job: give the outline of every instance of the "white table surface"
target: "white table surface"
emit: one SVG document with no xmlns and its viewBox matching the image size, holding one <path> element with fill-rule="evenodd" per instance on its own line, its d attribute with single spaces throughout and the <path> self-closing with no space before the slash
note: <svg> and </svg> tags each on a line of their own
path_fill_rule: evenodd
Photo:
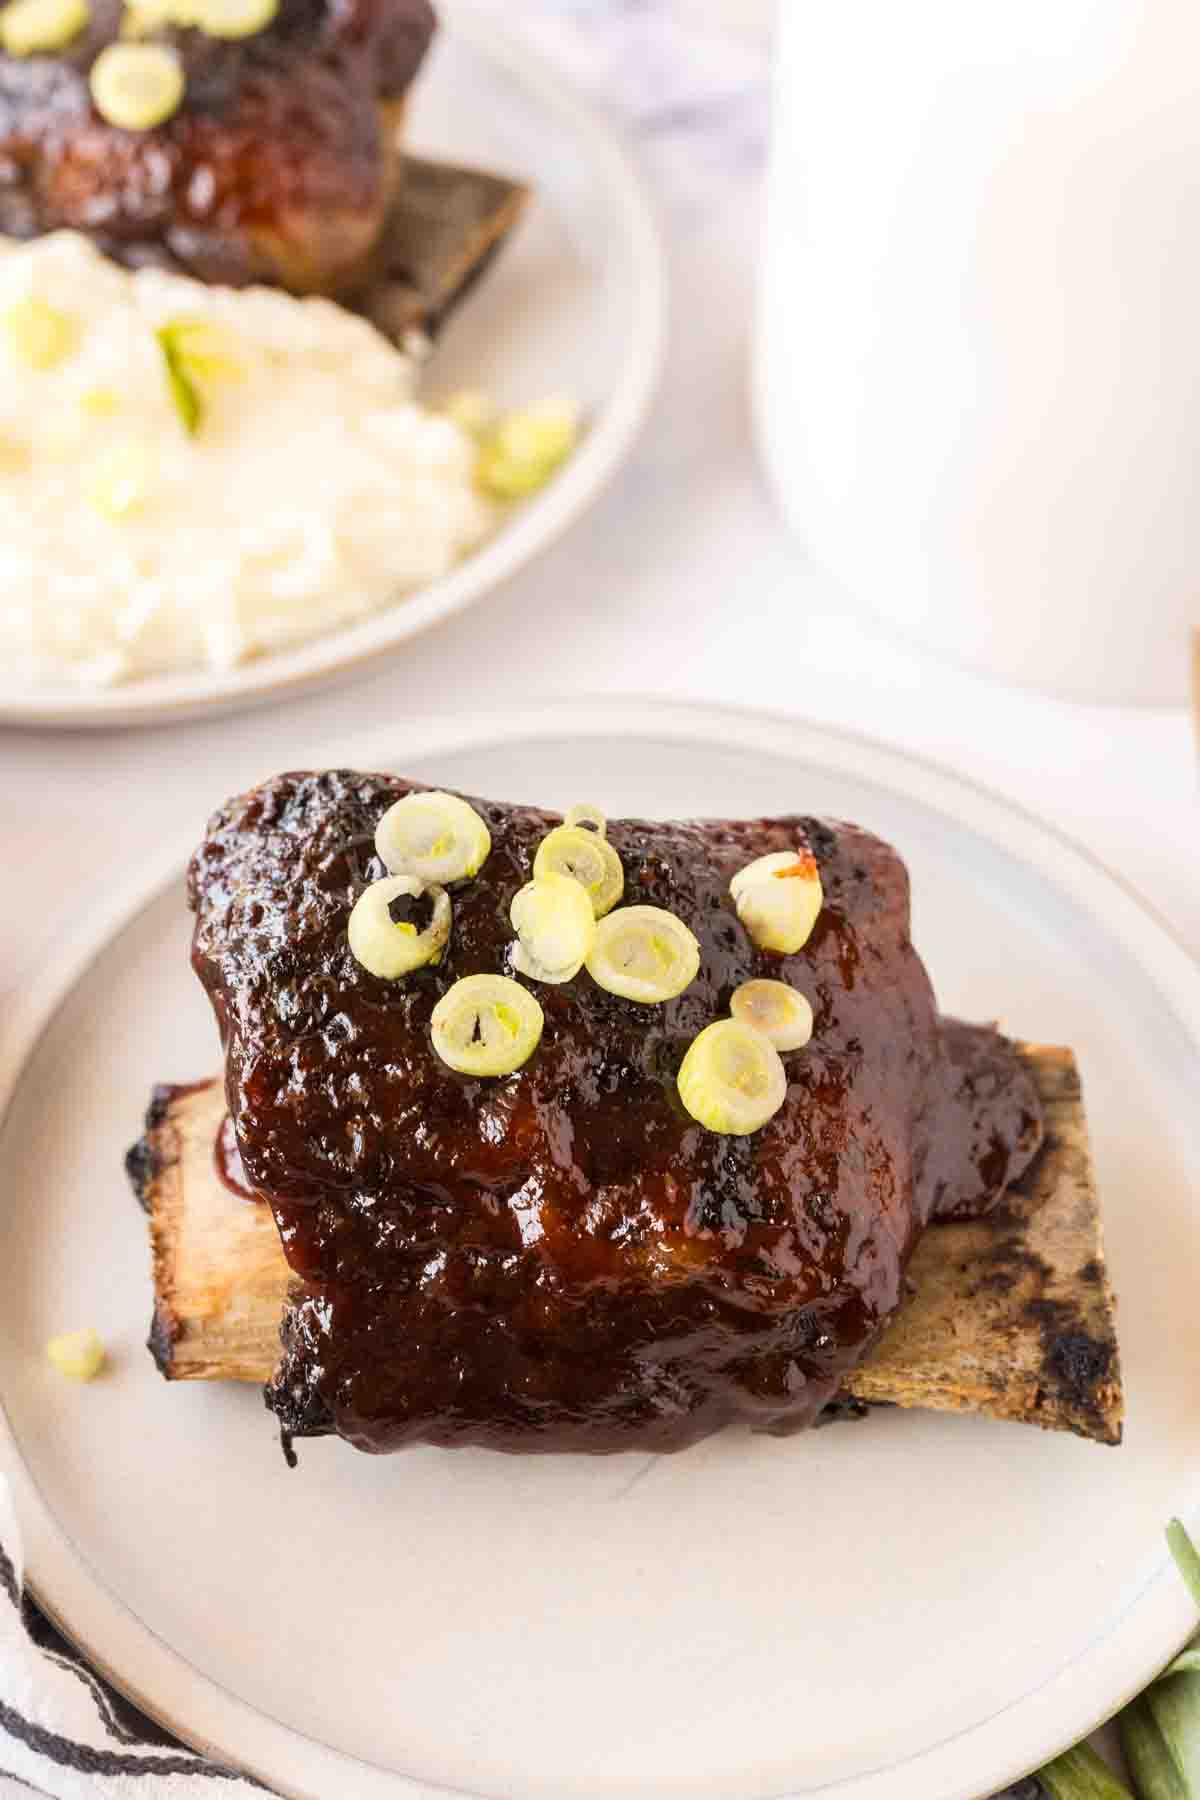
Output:
<svg viewBox="0 0 1200 1800">
<path fill-rule="evenodd" d="M 781 527 L 755 468 L 748 409 L 747 350 L 752 321 L 758 186 L 765 145 L 767 50 L 757 36 L 723 36 L 727 1 L 530 0 L 529 29 L 591 88 L 636 141 L 659 204 L 676 284 L 669 359 L 656 410 L 634 459 L 594 512 L 536 566 L 480 607 L 408 646 L 403 659 L 346 688 L 231 719 L 133 733 L 0 732 L 0 998 L 55 948 L 56 933 L 96 893 L 171 836 L 201 828 L 217 801 L 278 768 L 321 763 L 327 746 L 390 725 L 400 741 L 412 716 L 502 704 L 509 698 L 634 693 L 765 708 L 851 728 L 951 765 L 1053 820 L 1123 874 L 1200 955 L 1197 753 L 1186 713 L 1082 706 L 990 684 L 889 642 L 807 565 L 802 548 Z"/>
</svg>

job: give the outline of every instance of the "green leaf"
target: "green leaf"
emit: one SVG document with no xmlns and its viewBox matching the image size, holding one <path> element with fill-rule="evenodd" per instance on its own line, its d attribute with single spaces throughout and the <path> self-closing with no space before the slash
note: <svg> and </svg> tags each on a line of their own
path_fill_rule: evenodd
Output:
<svg viewBox="0 0 1200 1800">
<path fill-rule="evenodd" d="M 1133 1800 L 1128 1790 L 1111 1771 L 1099 1755 L 1086 1744 L 1081 1744 L 1057 1757 L 1038 1772 L 1039 1779 L 1054 1800 Z M 1150 1800 L 1150 1796 L 1143 1796 L 1141 1800 Z"/>
<path fill-rule="evenodd" d="M 1166 1531 L 1167 1542 L 1178 1569 L 1187 1585 L 1196 1604 L 1200 1608 L 1200 1556 L 1181 1521 L 1176 1518 L 1170 1521 Z"/>
<path fill-rule="evenodd" d="M 1143 1697 L 1163 1740 L 1164 1745 L 1182 1780 L 1183 1790 L 1191 1800 L 1200 1800 L 1200 1676 L 1192 1673 L 1168 1673 L 1153 1684 Z"/>
<path fill-rule="evenodd" d="M 1123 1754 L 1141 1800 L 1192 1800 L 1193 1791 L 1182 1774 L 1168 1744 L 1147 1693 L 1134 1700 L 1121 1713 L 1118 1720 L 1118 1730 Z"/>
<path fill-rule="evenodd" d="M 165 371 L 173 402 L 185 429 L 192 436 L 196 435 L 203 420 L 203 403 L 199 392 L 188 374 L 184 355 L 180 347 L 177 335 L 171 327 L 165 326 L 158 329 L 155 334 L 163 356 Z"/>
</svg>

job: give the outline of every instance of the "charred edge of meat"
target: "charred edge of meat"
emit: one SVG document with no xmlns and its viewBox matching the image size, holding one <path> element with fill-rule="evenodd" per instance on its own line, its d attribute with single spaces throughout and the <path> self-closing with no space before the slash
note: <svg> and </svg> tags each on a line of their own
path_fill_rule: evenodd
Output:
<svg viewBox="0 0 1200 1800">
<path fill-rule="evenodd" d="M 1080 1300 L 1049 1297 L 1043 1292 L 1051 1272 L 1038 1254 L 1011 1240 L 997 1243 L 987 1258 L 995 1267 L 974 1286 L 973 1293 L 1007 1294 L 1031 1281 L 1039 1290 L 1026 1301 L 1021 1311 L 1040 1331 L 1043 1350 L 1037 1405 L 1044 1406 L 1052 1397 L 1064 1403 L 1067 1414 L 1086 1417 L 1096 1427 L 1093 1434 L 1106 1443 L 1117 1444 L 1122 1441 L 1122 1425 L 1111 1423 L 1111 1388 L 1119 1379 L 1119 1352 L 1114 1338 L 1097 1336 L 1088 1326 L 1085 1305 L 1087 1294 L 1106 1280 L 1103 1264 L 1095 1257 L 1079 1268 Z"/>
<path fill-rule="evenodd" d="M 146 1212 L 150 1210 L 152 1186 L 161 1174 L 163 1165 L 161 1148 L 156 1144 L 156 1133 L 166 1120 L 171 1101 L 180 1091 L 176 1085 L 156 1083 L 151 1092 L 151 1097 L 145 1114 L 143 1135 L 130 1146 L 124 1157 L 125 1172 L 139 1206 Z"/>
<path fill-rule="evenodd" d="M 844 1420 L 858 1420 L 867 1417 L 870 1412 L 891 1404 L 887 1402 L 878 1402 L 870 1404 L 852 1396 L 843 1394 L 837 1396 L 825 1406 L 817 1421 L 818 1428 Z"/>
<path fill-rule="evenodd" d="M 146 1345 L 160 1374 L 166 1378 L 170 1378 L 174 1355 L 174 1347 L 179 1335 L 178 1321 L 164 1306 L 156 1306 L 152 1318 L 150 1330 Z"/>
<path fill-rule="evenodd" d="M 292 1445 L 294 1440 L 307 1440 L 335 1435 L 335 1428 L 330 1414 L 322 1401 L 315 1393 L 285 1384 L 269 1383 L 263 1390 L 264 1405 L 278 1421 L 283 1452 L 290 1468 L 298 1465 Z"/>
<path fill-rule="evenodd" d="M 1043 1350 L 1037 1405 L 1041 1407 L 1053 1398 L 1063 1403 L 1066 1415 L 1089 1418 L 1095 1428 L 1093 1435 L 1105 1443 L 1118 1444 L 1122 1438 L 1122 1425 L 1112 1426 L 1111 1388 L 1119 1381 L 1119 1354 L 1115 1339 L 1097 1336 L 1087 1325 L 1087 1304 L 1091 1291 L 1105 1282 L 1105 1269 L 1100 1259 L 1092 1258 L 1078 1269 L 1079 1299 L 1047 1297 L 1044 1290 L 1054 1275 L 1041 1255 L 1009 1237 L 990 1248 L 985 1259 L 992 1267 L 970 1289 L 971 1296 L 982 1294 L 1008 1295 L 1031 1285 L 1036 1289 L 1021 1309 L 1024 1317 L 1036 1325 L 1041 1335 Z M 1020 1230 L 1019 1218 L 1005 1219 L 1003 1205 L 990 1219 Z"/>
<path fill-rule="evenodd" d="M 1070 1303 L 1058 1299 L 1031 1299 L 1024 1309 L 1026 1316 L 1040 1327 L 1043 1346 L 1042 1375 L 1044 1386 L 1037 1394 L 1040 1403 L 1044 1391 L 1065 1398 L 1076 1413 L 1084 1415 L 1096 1425 L 1095 1435 L 1112 1444 L 1120 1443 L 1124 1432 L 1120 1422 L 1112 1425 L 1102 1392 L 1117 1378 L 1117 1345 L 1110 1339 L 1103 1339 L 1086 1329 Z"/>
</svg>

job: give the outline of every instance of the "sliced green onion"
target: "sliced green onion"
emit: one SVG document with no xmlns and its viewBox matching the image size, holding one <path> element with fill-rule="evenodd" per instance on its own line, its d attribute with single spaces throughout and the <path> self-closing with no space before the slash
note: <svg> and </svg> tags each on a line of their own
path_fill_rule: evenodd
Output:
<svg viewBox="0 0 1200 1800">
<path fill-rule="evenodd" d="M 679 1095 L 688 1113 L 707 1130 L 724 1135 L 747 1135 L 761 1128 L 784 1104 L 788 1081 L 779 1053 L 761 1032 L 733 1018 L 708 1025 L 693 1041 L 684 1058 L 677 1080 Z"/>
<path fill-rule="evenodd" d="M 564 826 L 568 828 L 577 827 L 591 828 L 599 837 L 605 838 L 607 833 L 607 817 L 601 809 L 582 802 L 571 807 L 564 816 Z"/>
<path fill-rule="evenodd" d="M 485 823 L 476 810 L 460 797 L 439 791 L 411 792 L 393 804 L 382 816 L 375 833 L 375 849 L 390 872 L 414 874 L 425 880 L 447 884 L 475 876 L 491 852 L 491 839 Z"/>
<path fill-rule="evenodd" d="M 208 382 L 239 382 L 246 373 L 245 363 L 241 358 L 241 345 L 230 329 L 212 319 L 205 319 L 196 313 L 182 313 L 173 319 L 168 319 L 162 327 L 189 369 Z"/>
<path fill-rule="evenodd" d="M 198 384 L 200 380 L 237 379 L 244 373 L 231 336 L 210 320 L 185 316 L 170 320 L 156 330 L 155 335 L 163 356 L 165 372 L 174 405 L 188 434 L 195 435 L 204 419 L 204 402 Z"/>
<path fill-rule="evenodd" d="M 617 904 L 624 892 L 624 871 L 618 854 L 602 835 L 581 825 L 571 824 L 555 828 L 542 841 L 534 858 L 533 871 L 535 877 L 557 874 L 568 876 L 581 884 L 589 896 L 596 917 L 601 918 Z"/>
<path fill-rule="evenodd" d="M 409 875 L 388 876 L 371 884 L 359 897 L 351 912 L 347 929 L 350 949 L 357 961 L 373 975 L 390 981 L 440 959 L 449 937 L 452 918 L 451 901 L 445 889 Z M 427 925 L 420 931 L 412 921 L 395 920 L 396 901 L 424 898 L 432 904 L 432 915 Z"/>
<path fill-rule="evenodd" d="M 155 471 L 155 460 L 149 448 L 142 443 L 131 441 L 113 447 L 93 465 L 86 482 L 86 495 L 91 505 L 104 516 L 119 521 L 133 512 L 144 503 L 152 487 Z"/>
<path fill-rule="evenodd" d="M 200 315 L 178 315 L 164 322 L 157 335 L 169 342 L 178 356 L 195 376 L 208 380 L 235 380 L 243 377 L 245 370 L 239 354 L 239 342 L 227 328 L 210 318 Z"/>
<path fill-rule="evenodd" d="M 761 1032 L 780 1052 L 802 1048 L 811 1040 L 813 1025 L 813 1010 L 807 998 L 789 983 L 771 979 L 753 979 L 739 985 L 730 999 L 730 1016 Z"/>
<path fill-rule="evenodd" d="M 197 374 L 207 382 L 236 382 L 246 373 L 235 336 L 213 319 L 204 319 L 195 313 L 181 313 L 174 319 L 167 319 L 155 334 L 161 344 L 167 344 L 191 374 Z"/>
<path fill-rule="evenodd" d="M 143 37 L 173 27 L 188 27 L 192 22 L 190 6 L 183 0 L 125 0 L 121 25 L 121 36 L 126 39 Z"/>
<path fill-rule="evenodd" d="M 595 942 L 585 964 L 593 980 L 606 991 L 643 1004 L 660 1004 L 682 993 L 698 973 L 700 957 L 699 941 L 682 921 L 664 909 L 644 904 L 617 909 L 598 921 Z"/>
<path fill-rule="evenodd" d="M 479 390 L 464 390 L 449 397 L 442 409 L 445 415 L 466 435 L 477 440 L 482 440 L 490 425 L 492 413 L 485 395 Z"/>
<path fill-rule="evenodd" d="M 488 495 L 501 500 L 514 500 L 526 497 L 544 485 L 573 450 L 579 432 L 575 409 L 558 401 L 507 415 L 482 446 L 477 467 L 477 482 Z"/>
<path fill-rule="evenodd" d="M 529 1059 L 541 1038 L 545 1016 L 536 998 L 517 982 L 505 976 L 477 974 L 457 980 L 432 1010 L 431 1025 L 433 1048 L 443 1061 L 458 1072 L 475 1076 L 498 1076 L 514 1072 Z"/>
<path fill-rule="evenodd" d="M 88 1382 L 95 1378 L 104 1367 L 106 1355 L 102 1340 L 91 1328 L 54 1337 L 46 1345 L 46 1357 L 60 1374 L 75 1381 Z"/>
<path fill-rule="evenodd" d="M 203 401 L 188 371 L 186 363 L 168 329 L 164 327 L 157 330 L 155 335 L 163 357 L 164 370 L 173 403 L 186 432 L 194 436 L 198 431 L 203 418 Z"/>
<path fill-rule="evenodd" d="M 12 0 L 0 13 L 0 48 L 16 58 L 62 50 L 85 30 L 90 20 L 90 8 L 86 0 Z"/>
<path fill-rule="evenodd" d="M 69 315 L 39 299 L 31 296 L 12 304 L 0 318 L 10 351 L 15 358 L 33 370 L 45 372 L 60 364 L 73 352 L 77 339 L 76 324 Z"/>
<path fill-rule="evenodd" d="M 173 116 L 183 101 L 186 85 L 182 62 L 175 51 L 163 45 L 122 42 L 106 45 L 93 64 L 89 81 L 92 100 L 98 112 L 109 123 L 123 130 L 140 131 L 151 129 Z"/>
<path fill-rule="evenodd" d="M 87 416 L 97 419 L 102 419 L 114 416 L 120 411 L 121 403 L 120 396 L 116 390 L 108 387 L 94 387 L 81 394 L 79 403 L 81 409 Z"/>
<path fill-rule="evenodd" d="M 815 859 L 807 849 L 775 853 L 756 859 L 735 874 L 729 887 L 739 917 L 758 948 L 789 954 L 798 951 L 809 939 L 823 903 L 823 891 Z"/>
<path fill-rule="evenodd" d="M 264 30 L 276 19 L 279 8 L 279 0 L 191 0 L 192 21 L 205 35 L 220 39 L 240 39 L 255 35 Z"/>
<path fill-rule="evenodd" d="M 513 969 L 535 980 L 557 985 L 575 978 L 595 943 L 596 924 L 591 902 L 581 884 L 567 876 L 549 873 L 528 882 L 513 898 L 510 917 L 519 940 L 511 955 Z"/>
</svg>

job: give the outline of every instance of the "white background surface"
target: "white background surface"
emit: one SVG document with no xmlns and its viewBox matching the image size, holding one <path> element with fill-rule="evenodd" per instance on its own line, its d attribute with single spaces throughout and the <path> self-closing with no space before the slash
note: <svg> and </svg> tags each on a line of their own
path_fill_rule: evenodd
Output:
<svg viewBox="0 0 1200 1800">
<path fill-rule="evenodd" d="M 848 598 L 820 583 L 776 518 L 754 467 L 747 404 L 747 340 L 751 325 L 758 193 L 766 120 L 766 54 L 755 42 L 721 36 L 722 4 L 632 6 L 613 0 L 545 0 L 526 9 L 530 30 L 593 88 L 638 141 L 668 235 L 675 288 L 671 352 L 658 406 L 636 456 L 593 514 L 532 571 L 471 614 L 414 643 L 403 661 L 347 689 L 240 718 L 147 733 L 0 733 L 0 998 L 55 949 L 56 931 L 114 877 L 182 828 L 200 834 L 207 812 L 227 794 L 280 767 L 320 763 L 330 745 L 379 725 L 392 730 L 399 758 L 414 715 L 585 693 L 655 693 L 785 711 L 854 728 L 951 764 L 1063 826 L 1137 887 L 1200 954 L 1195 743 L 1186 714 L 1085 707 L 998 687 L 898 648 L 856 618 Z"/>
</svg>

